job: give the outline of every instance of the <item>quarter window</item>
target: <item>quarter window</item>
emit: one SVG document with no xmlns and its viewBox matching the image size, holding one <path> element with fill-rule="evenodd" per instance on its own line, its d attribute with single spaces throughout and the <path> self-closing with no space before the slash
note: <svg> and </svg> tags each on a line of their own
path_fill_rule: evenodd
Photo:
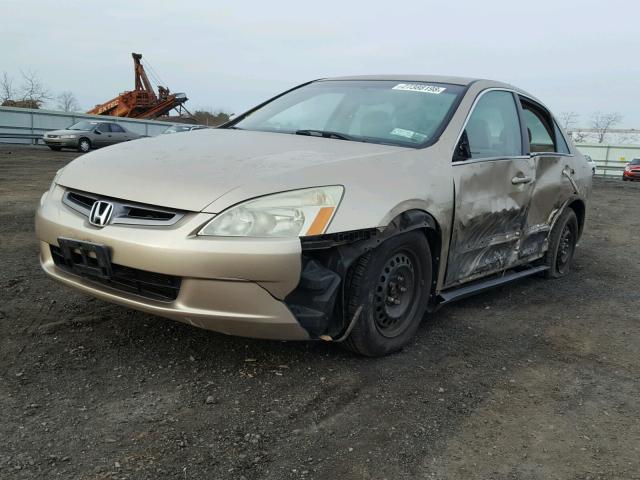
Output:
<svg viewBox="0 0 640 480">
<path fill-rule="evenodd" d="M 517 109 L 512 93 L 504 91 L 490 91 L 482 96 L 476 105 L 470 117 L 464 132 L 461 142 L 468 142 L 468 147 L 465 157 L 475 159 L 501 157 L 509 157 L 522 155 L 522 139 Z"/>
</svg>

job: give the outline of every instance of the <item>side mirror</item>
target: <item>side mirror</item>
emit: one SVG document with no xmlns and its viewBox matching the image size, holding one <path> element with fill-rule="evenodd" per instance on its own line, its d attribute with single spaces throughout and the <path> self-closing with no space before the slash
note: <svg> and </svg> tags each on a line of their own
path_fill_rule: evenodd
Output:
<svg viewBox="0 0 640 480">
<path fill-rule="evenodd" d="M 100 135 L 103 133 L 101 132 L 97 129 L 95 129 L 94 132 L 96 134 Z"/>
<path fill-rule="evenodd" d="M 467 134 L 465 129 L 454 151 L 453 158 L 454 162 L 464 161 L 473 157 L 471 152 Z"/>
</svg>

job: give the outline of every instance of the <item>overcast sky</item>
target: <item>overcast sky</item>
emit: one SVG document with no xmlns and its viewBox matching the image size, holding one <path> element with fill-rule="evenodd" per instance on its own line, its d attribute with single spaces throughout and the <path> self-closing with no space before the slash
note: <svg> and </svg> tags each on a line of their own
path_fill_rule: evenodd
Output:
<svg viewBox="0 0 640 480">
<path fill-rule="evenodd" d="M 73 91 L 84 110 L 133 88 L 132 52 L 141 52 L 171 90 L 188 93 L 190 110 L 205 107 L 237 113 L 285 89 L 310 79 L 338 75 L 384 73 L 433 73 L 489 78 L 509 82 L 531 92 L 557 113 L 572 110 L 581 114 L 580 124 L 587 127 L 593 111 L 618 112 L 624 116 L 624 126 L 640 128 L 640 37 L 638 26 L 640 3 L 636 0 L 621 0 L 451 1 L 410 0 L 390 1 L 243 1 L 227 2 L 201 1 L 50 1 L 2 0 L 4 18 L 0 25 L 0 69 L 19 79 L 21 70 L 35 71 L 52 92 Z"/>
</svg>

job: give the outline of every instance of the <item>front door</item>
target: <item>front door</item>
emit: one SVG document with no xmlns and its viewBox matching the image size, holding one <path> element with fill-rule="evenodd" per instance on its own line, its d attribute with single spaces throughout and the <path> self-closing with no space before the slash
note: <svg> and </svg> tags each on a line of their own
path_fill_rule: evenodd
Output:
<svg viewBox="0 0 640 480">
<path fill-rule="evenodd" d="M 454 156 L 453 171 L 455 191 L 455 211 L 445 286 L 451 286 L 504 270 L 519 262 L 522 233 L 525 226 L 535 175 L 535 161 L 523 152 L 523 132 L 519 119 L 519 112 L 515 94 L 504 90 L 492 90 L 482 93 L 476 102 L 462 134 Z"/>
</svg>

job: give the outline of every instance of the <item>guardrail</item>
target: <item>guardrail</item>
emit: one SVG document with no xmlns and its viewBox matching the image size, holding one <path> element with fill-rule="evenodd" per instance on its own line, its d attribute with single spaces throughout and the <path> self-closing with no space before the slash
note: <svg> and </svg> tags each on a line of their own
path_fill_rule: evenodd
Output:
<svg viewBox="0 0 640 480">
<path fill-rule="evenodd" d="M 171 124 L 156 120 L 142 120 L 127 118 L 84 114 L 80 113 L 60 112 L 44 110 L 0 106 L 0 143 L 11 143 L 36 144 L 40 142 L 44 133 L 52 130 L 63 129 L 81 120 L 104 121 L 110 121 L 118 123 L 130 130 L 141 135 L 152 136 L 159 134 Z"/>
</svg>

